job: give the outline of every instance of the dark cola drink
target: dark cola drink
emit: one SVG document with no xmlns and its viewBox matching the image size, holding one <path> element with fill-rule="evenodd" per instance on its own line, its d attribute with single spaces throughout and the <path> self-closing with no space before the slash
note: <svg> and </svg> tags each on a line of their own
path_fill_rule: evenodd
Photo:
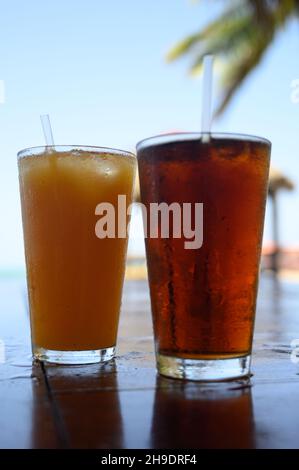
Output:
<svg viewBox="0 0 299 470">
<path fill-rule="evenodd" d="M 256 303 L 260 259 L 268 178 L 271 143 L 266 140 L 249 136 L 227 135 L 211 135 L 208 140 L 199 134 L 173 134 L 144 140 L 137 145 L 141 199 L 146 209 L 146 251 L 158 369 L 160 373 L 172 377 L 199 380 L 222 380 L 247 375 L 249 371 Z M 150 232 L 152 209 L 162 203 L 167 207 L 176 202 L 181 209 L 180 220 L 174 220 L 177 215 L 169 209 L 169 224 L 168 237 L 162 226 L 162 216 L 157 219 L 157 229 L 152 237 Z M 184 227 L 184 207 L 189 207 L 191 227 Z M 202 208 L 201 223 L 196 225 L 196 205 Z M 185 236 L 185 232 L 194 235 L 193 241 Z M 181 236 L 178 236 L 178 223 L 181 228 Z"/>
</svg>

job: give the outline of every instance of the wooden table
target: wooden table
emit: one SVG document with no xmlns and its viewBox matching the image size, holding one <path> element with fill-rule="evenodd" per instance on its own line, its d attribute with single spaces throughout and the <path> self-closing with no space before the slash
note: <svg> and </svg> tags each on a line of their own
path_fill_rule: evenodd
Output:
<svg viewBox="0 0 299 470">
<path fill-rule="evenodd" d="M 299 448 L 299 365 L 291 361 L 291 341 L 299 337 L 299 285 L 265 278 L 261 282 L 254 346 L 253 375 L 250 383 L 240 381 L 227 383 L 204 385 L 196 383 L 188 383 L 157 377 L 155 368 L 148 291 L 146 281 L 129 281 L 125 284 L 123 307 L 120 326 L 118 352 L 116 360 L 105 365 L 74 366 L 53 366 L 42 364 L 32 364 L 30 353 L 29 322 L 26 307 L 25 281 L 9 279 L 0 282 L 0 339 L 4 342 L 6 359 L 0 366 L 0 448 L 213 448 L 217 447 L 242 448 Z"/>
</svg>

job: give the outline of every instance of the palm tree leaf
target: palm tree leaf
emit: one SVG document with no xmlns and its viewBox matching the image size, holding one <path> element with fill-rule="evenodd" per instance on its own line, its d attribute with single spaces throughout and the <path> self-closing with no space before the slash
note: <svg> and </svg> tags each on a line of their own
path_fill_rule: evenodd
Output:
<svg viewBox="0 0 299 470">
<path fill-rule="evenodd" d="M 237 50 L 241 48 L 244 43 L 252 42 L 254 39 L 256 31 L 250 17 L 248 16 L 240 19 L 232 24 L 224 31 L 220 31 L 218 35 L 213 36 L 203 44 L 202 50 L 196 55 L 196 58 L 191 67 L 191 74 L 196 74 L 200 71 L 204 55 L 208 53 L 215 55 L 224 55 L 226 56 L 235 55 Z"/>
<path fill-rule="evenodd" d="M 187 37 L 187 38 L 180 42 L 170 50 L 166 57 L 166 60 L 170 62 L 176 59 L 181 56 L 187 52 L 196 44 L 200 41 L 201 41 L 202 37 L 201 33 L 197 33 Z"/>
<path fill-rule="evenodd" d="M 222 113 L 240 86 L 260 62 L 269 46 L 273 41 L 277 33 L 286 23 L 289 18 L 299 15 L 299 0 L 236 0 L 230 3 L 230 7 L 204 28 L 177 44 L 168 54 L 168 61 L 173 60 L 189 53 L 196 55 L 190 70 L 193 75 L 201 70 L 203 57 L 208 53 L 218 56 L 224 56 L 228 65 L 224 69 L 222 76 L 223 95 L 215 115 Z"/>
<path fill-rule="evenodd" d="M 223 96 L 214 116 L 219 116 L 225 109 L 235 93 L 241 86 L 250 73 L 258 66 L 270 44 L 273 42 L 274 38 L 278 31 L 283 26 L 294 10 L 295 4 L 294 0 L 287 0 L 285 1 L 277 2 L 277 8 L 272 10 L 268 15 L 267 22 L 267 28 L 265 29 L 264 24 L 255 25 L 255 30 L 254 35 L 248 38 L 247 49 L 247 53 L 237 54 L 230 62 L 223 74 Z"/>
<path fill-rule="evenodd" d="M 215 33 L 218 34 L 219 32 L 231 27 L 230 25 L 240 18 L 247 16 L 251 13 L 251 9 L 247 2 L 241 1 L 236 2 L 230 2 L 234 5 L 227 9 L 214 21 L 209 24 L 202 30 L 201 34 L 203 38 L 208 38 Z"/>
<path fill-rule="evenodd" d="M 257 40 L 255 47 L 247 47 L 247 53 L 244 52 L 237 56 L 235 63 L 231 62 L 227 68 L 223 75 L 223 93 L 222 98 L 215 113 L 215 116 L 222 114 L 235 93 L 241 86 L 250 73 L 256 68 L 261 61 L 274 35 L 269 34 L 264 36 L 263 40 Z"/>
<path fill-rule="evenodd" d="M 178 58 L 191 50 L 195 46 L 199 44 L 204 40 L 215 34 L 219 35 L 221 31 L 224 36 L 225 31 L 231 28 L 235 20 L 239 20 L 239 17 L 243 15 L 245 11 L 244 6 L 241 8 L 236 8 L 236 5 L 227 10 L 216 20 L 210 24 L 205 28 L 203 30 L 193 34 L 181 41 L 170 50 L 166 57 L 167 61 L 172 61 Z"/>
</svg>

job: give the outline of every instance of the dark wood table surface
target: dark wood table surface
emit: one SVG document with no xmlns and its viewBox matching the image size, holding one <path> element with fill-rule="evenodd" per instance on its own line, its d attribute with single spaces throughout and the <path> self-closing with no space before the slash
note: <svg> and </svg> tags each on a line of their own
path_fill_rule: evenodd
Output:
<svg viewBox="0 0 299 470">
<path fill-rule="evenodd" d="M 25 281 L 16 279 L 3 279 L 0 284 L 0 347 L 5 347 L 5 361 L 0 362 L 0 448 L 245 448 L 299 448 L 299 365 L 291 360 L 291 341 L 299 337 L 299 284 L 279 281 L 269 278 L 261 278 L 255 335 L 252 371 L 254 375 L 250 381 L 240 381 L 206 385 L 193 382 L 186 383 L 156 376 L 148 291 L 146 281 L 127 281 L 125 287 L 116 360 L 104 365 L 75 366 L 60 366 L 31 363 L 29 321 L 26 307 Z"/>
</svg>

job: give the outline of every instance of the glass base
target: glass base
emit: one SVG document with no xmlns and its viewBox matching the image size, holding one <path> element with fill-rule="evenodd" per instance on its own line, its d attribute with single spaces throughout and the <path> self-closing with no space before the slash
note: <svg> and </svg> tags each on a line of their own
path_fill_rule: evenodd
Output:
<svg viewBox="0 0 299 470">
<path fill-rule="evenodd" d="M 161 375 L 173 378 L 187 380 L 200 381 L 207 382 L 231 380 L 247 376 L 250 374 L 251 355 L 234 358 L 209 360 L 203 359 L 186 359 L 168 356 L 157 353 L 157 365 L 158 371 Z"/>
<path fill-rule="evenodd" d="M 114 358 L 115 354 L 115 347 L 108 348 L 95 350 L 73 351 L 67 351 L 51 350 L 39 347 L 34 348 L 33 355 L 36 360 L 52 363 L 66 365 L 71 365 L 90 364 L 97 363 L 106 362 Z"/>
</svg>

